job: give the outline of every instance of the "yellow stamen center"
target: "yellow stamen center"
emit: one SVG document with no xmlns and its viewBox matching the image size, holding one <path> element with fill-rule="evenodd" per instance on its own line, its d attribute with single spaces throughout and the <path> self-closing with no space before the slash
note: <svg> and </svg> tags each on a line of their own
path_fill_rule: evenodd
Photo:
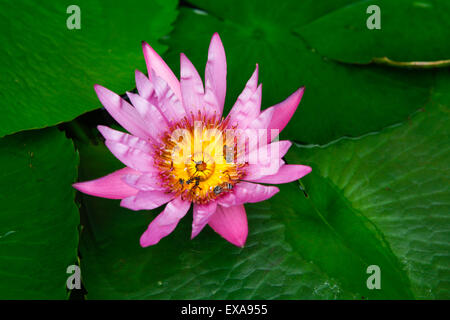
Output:
<svg viewBox="0 0 450 320">
<path fill-rule="evenodd" d="M 203 204 L 222 196 L 232 190 L 234 186 L 244 175 L 245 164 L 236 164 L 237 152 L 236 147 L 227 147 L 227 141 L 225 133 L 226 122 L 222 119 L 218 121 L 214 119 L 206 120 L 199 115 L 193 125 L 186 119 L 172 127 L 170 132 L 165 135 L 155 157 L 158 166 L 160 170 L 160 175 L 164 185 L 173 192 L 185 199 L 197 203 Z"/>
</svg>

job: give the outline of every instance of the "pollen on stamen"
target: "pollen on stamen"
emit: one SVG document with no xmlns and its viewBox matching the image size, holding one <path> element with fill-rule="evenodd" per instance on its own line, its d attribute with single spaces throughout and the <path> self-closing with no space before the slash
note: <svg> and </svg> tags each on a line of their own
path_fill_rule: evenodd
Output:
<svg viewBox="0 0 450 320">
<path fill-rule="evenodd" d="M 192 122 L 185 116 L 180 122 L 170 125 L 169 131 L 165 133 L 160 142 L 155 148 L 154 156 L 157 168 L 159 168 L 162 184 L 177 196 L 181 196 L 181 198 L 195 203 L 204 204 L 226 194 L 232 190 L 235 184 L 239 182 L 245 175 L 245 164 L 239 164 L 234 161 L 229 161 L 231 149 L 233 159 L 237 158 L 237 149 L 225 146 L 225 130 L 228 124 L 228 120 L 214 116 L 208 118 L 199 112 L 196 117 L 191 112 Z"/>
</svg>

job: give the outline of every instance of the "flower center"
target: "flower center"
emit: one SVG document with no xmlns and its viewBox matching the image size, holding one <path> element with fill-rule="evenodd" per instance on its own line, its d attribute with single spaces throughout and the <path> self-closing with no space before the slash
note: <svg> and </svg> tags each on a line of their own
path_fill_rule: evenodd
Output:
<svg viewBox="0 0 450 320">
<path fill-rule="evenodd" d="M 186 119 L 172 126 L 169 132 L 163 137 L 161 145 L 157 146 L 155 158 L 163 185 L 182 198 L 197 203 L 203 204 L 222 196 L 231 191 L 236 183 L 245 175 L 244 169 L 246 165 L 236 163 L 237 151 L 235 147 L 226 146 L 227 138 L 225 132 L 226 120 L 218 120 L 214 119 L 206 120 L 199 115 L 193 125 Z"/>
<path fill-rule="evenodd" d="M 207 164 L 205 162 L 201 161 L 200 160 L 197 164 L 196 162 L 196 166 L 195 166 L 197 171 L 202 171 L 202 172 L 207 168 Z"/>
</svg>

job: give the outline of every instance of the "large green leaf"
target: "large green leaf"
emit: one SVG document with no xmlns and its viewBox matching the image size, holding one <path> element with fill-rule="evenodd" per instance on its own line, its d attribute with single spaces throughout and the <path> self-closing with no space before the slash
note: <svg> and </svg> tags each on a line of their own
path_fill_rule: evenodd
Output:
<svg viewBox="0 0 450 320">
<path fill-rule="evenodd" d="M 185 52 L 202 74 L 206 60 L 208 44 L 213 32 L 218 31 L 224 43 L 228 64 L 228 88 L 225 111 L 229 110 L 255 67 L 255 63 L 259 63 L 263 88 L 263 107 L 267 107 L 284 99 L 301 85 L 306 87 L 304 96 L 299 109 L 283 133 L 283 137 L 294 139 L 300 142 L 324 144 L 343 136 L 356 136 L 381 129 L 404 120 L 409 115 L 425 105 L 430 97 L 430 92 L 433 87 L 433 73 L 429 71 L 403 70 L 376 66 L 357 66 L 341 64 L 324 57 L 307 43 L 296 30 L 342 7 L 352 1 L 283 1 L 281 5 L 280 1 L 199 1 L 190 1 L 205 11 L 188 8 L 183 8 L 168 41 L 170 48 L 166 56 L 171 67 L 178 68 L 179 52 Z"/>
<path fill-rule="evenodd" d="M 74 202 L 75 191 L 70 185 L 76 180 L 78 159 L 72 142 L 55 128 L 37 131 L 20 133 L 0 139 L 0 164 L 2 169 L 0 175 L 0 201 L 1 205 L 0 220 L 0 299 L 67 299 L 66 279 L 70 276 L 66 272 L 67 267 L 77 263 L 79 213 Z"/>
<path fill-rule="evenodd" d="M 289 160 L 293 162 L 301 161 L 312 166 L 315 174 L 304 179 L 306 191 L 313 201 L 322 206 L 327 204 L 332 206 L 323 211 L 337 218 L 332 199 L 321 200 L 323 191 L 317 185 L 321 179 L 340 193 L 341 197 L 351 205 L 357 213 L 369 221 L 403 264 L 403 269 L 411 283 L 411 288 L 416 298 L 445 299 L 450 298 L 450 232 L 449 202 L 450 196 L 449 180 L 450 174 L 448 165 L 450 158 L 450 109 L 438 102 L 401 127 L 388 130 L 382 134 L 369 136 L 362 139 L 352 140 L 345 139 L 326 147 L 300 148 L 290 154 Z M 390 280 L 386 279 L 382 284 L 389 285 Z M 378 265 L 378 260 L 373 258 L 373 263 Z M 369 247 L 367 242 L 362 244 Z M 321 175 L 320 179 L 315 177 Z"/>
<path fill-rule="evenodd" d="M 141 40 L 149 41 L 160 53 L 166 48 L 158 44 L 158 40 L 171 30 L 171 23 L 175 20 L 177 0 L 137 1 L 79 0 L 75 1 L 63 0 L 51 1 L 20 0 L 16 1 L 1 1 L 0 6 L 0 70 L 2 74 L 0 82 L 1 117 L 0 122 L 0 136 L 26 129 L 44 127 L 70 120 L 87 111 L 101 107 L 92 86 L 97 83 L 122 93 L 134 87 L 134 69 L 146 70 L 141 47 Z M 68 30 L 66 20 L 73 14 L 65 12 L 70 5 L 78 5 L 81 11 L 81 29 Z"/>
<path fill-rule="evenodd" d="M 385 57 L 398 62 L 430 62 L 426 66 L 431 66 L 450 63 L 450 2 L 446 0 L 423 0 L 419 1 L 403 0 L 363 0 L 340 8 L 296 29 L 299 34 L 307 41 L 309 45 L 327 57 L 345 62 L 356 63 L 365 63 Z M 365 13 L 370 5 L 377 5 L 380 10 L 380 29 L 372 29 L 367 28 L 366 22 L 372 14 Z M 405 66 L 422 66 L 410 63 Z"/>
<path fill-rule="evenodd" d="M 324 299 L 361 298 L 378 299 L 449 298 L 449 246 L 448 187 L 449 133 L 448 95 L 436 93 L 425 112 L 420 112 L 402 125 L 357 139 L 342 139 L 327 146 L 313 146 L 293 147 L 287 158 L 290 163 L 305 163 L 313 166 L 313 172 L 302 180 L 302 184 L 293 183 L 281 186 L 279 194 L 264 203 L 246 205 L 249 221 L 249 236 L 245 249 L 234 248 L 207 227 L 194 241 L 189 241 L 191 214 L 184 218 L 173 234 L 162 240 L 158 245 L 144 249 L 139 247 L 138 238 L 158 212 L 133 212 L 119 207 L 118 201 L 83 196 L 81 208 L 86 219 L 81 244 L 81 261 L 89 299 L 143 299 L 148 298 L 211 299 L 303 299 L 316 298 Z M 82 156 L 80 172 L 82 180 L 96 178 L 122 166 L 102 146 L 82 145 L 80 151 Z M 378 265 L 381 270 L 381 290 L 369 290 L 366 285 L 367 269 L 371 265 Z"/>
</svg>

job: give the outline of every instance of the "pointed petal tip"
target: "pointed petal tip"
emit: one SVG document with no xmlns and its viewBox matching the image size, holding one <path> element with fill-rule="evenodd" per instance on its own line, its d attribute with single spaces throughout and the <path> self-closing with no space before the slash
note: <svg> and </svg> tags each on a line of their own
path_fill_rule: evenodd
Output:
<svg viewBox="0 0 450 320">
<path fill-rule="evenodd" d="M 294 92 L 287 98 L 283 101 L 269 108 L 273 108 L 276 110 L 270 123 L 268 129 L 278 129 L 279 134 L 289 122 L 294 114 L 302 98 L 304 91 L 305 87 L 303 86 L 298 89 Z"/>
<path fill-rule="evenodd" d="M 99 91 L 101 91 L 105 89 L 107 88 L 105 88 L 99 84 L 94 84 L 94 87 L 93 85 L 95 92 L 96 90 L 97 96 L 99 93 Z"/>
<path fill-rule="evenodd" d="M 193 65 L 192 64 L 190 60 L 188 58 L 184 53 L 180 53 L 180 75 L 183 76 L 182 74 L 186 71 L 186 67 L 189 66 Z"/>
<path fill-rule="evenodd" d="M 103 125 L 97 125 L 97 129 L 105 140 L 106 140 L 105 134 L 106 135 L 109 128 Z"/>
<path fill-rule="evenodd" d="M 83 191 L 81 191 L 82 187 L 82 183 L 81 182 L 77 182 L 77 183 L 72 184 L 72 187 L 81 192 Z"/>
<path fill-rule="evenodd" d="M 248 87 L 252 92 L 253 92 L 258 89 L 259 73 L 259 66 L 256 62 L 255 68 L 248 81 L 247 82 L 243 93 L 245 92 Z"/>
<path fill-rule="evenodd" d="M 188 66 L 193 66 L 195 68 L 193 63 L 190 60 L 185 53 L 180 53 L 180 70 L 181 68 L 181 64 L 185 64 L 185 66 L 190 65 Z M 181 73 L 181 70 L 180 71 Z"/>
<path fill-rule="evenodd" d="M 223 47 L 222 41 L 220 36 L 218 32 L 216 32 L 212 35 L 210 43 L 211 45 L 212 43 L 217 41 L 219 45 L 220 44 Z"/>
<path fill-rule="evenodd" d="M 117 134 L 126 135 L 126 134 L 120 131 L 115 130 L 107 126 L 103 125 L 97 125 L 97 129 L 103 137 L 105 140 L 105 144 L 106 142 L 106 140 L 114 140 L 117 135 Z"/>
<path fill-rule="evenodd" d="M 133 197 L 129 197 L 122 199 L 120 202 L 120 206 L 126 208 L 130 210 L 136 211 L 140 211 L 132 206 L 133 199 L 130 199 L 135 197 Z"/>
<path fill-rule="evenodd" d="M 78 191 L 87 194 L 89 194 L 90 189 L 87 183 L 90 181 L 85 181 L 87 182 L 79 182 L 72 184 L 72 187 L 76 189 Z"/>
<path fill-rule="evenodd" d="M 108 106 L 109 108 L 112 103 L 110 102 L 115 99 L 121 99 L 121 97 L 114 92 L 103 86 L 95 83 L 94 88 L 98 98 L 104 107 L 108 110 Z"/>
<path fill-rule="evenodd" d="M 128 97 L 131 101 L 132 97 L 133 97 L 133 99 L 136 94 L 132 92 L 128 91 L 126 91 L 127 98 Z"/>
<path fill-rule="evenodd" d="M 219 40 L 220 42 L 221 40 L 220 36 L 218 32 L 214 32 L 214 33 L 211 38 L 211 42 L 212 41 L 215 39 Z"/>
<path fill-rule="evenodd" d="M 157 244 L 160 241 L 155 242 L 149 241 L 148 231 L 146 230 L 141 236 L 139 242 L 141 247 L 144 248 Z"/>
<path fill-rule="evenodd" d="M 210 49 L 211 51 L 211 46 L 216 46 L 222 50 L 224 50 L 224 49 L 223 45 L 222 40 L 219 35 L 220 34 L 216 32 L 212 35 L 210 43 Z"/>
<path fill-rule="evenodd" d="M 97 196 L 93 193 L 92 187 L 90 187 L 89 181 L 85 181 L 87 182 L 79 182 L 72 184 L 72 187 L 78 191 L 85 194 Z"/>
<path fill-rule="evenodd" d="M 153 237 L 149 234 L 149 230 L 147 229 L 141 236 L 139 242 L 141 247 L 144 248 L 155 245 L 159 243 L 161 239 L 156 239 L 158 238 Z"/>
<path fill-rule="evenodd" d="M 148 245 L 144 239 L 143 240 L 145 233 L 144 231 L 144 234 L 141 235 L 139 242 L 140 246 L 143 248 L 147 247 Z"/>
<path fill-rule="evenodd" d="M 136 171 L 129 168 L 125 167 L 107 175 L 96 179 L 87 181 L 79 182 L 72 184 L 73 188 L 81 192 L 92 196 L 110 199 L 122 199 L 136 194 L 138 190 L 129 186 L 125 184 L 121 181 L 121 177 L 125 174 L 131 173 Z"/>
<path fill-rule="evenodd" d="M 145 247 L 159 243 L 161 239 L 171 234 L 176 227 L 180 220 L 185 216 L 189 209 L 192 203 L 182 200 L 179 196 L 167 204 L 165 208 L 149 225 L 145 232 L 141 235 L 140 242 L 141 247 Z"/>
<path fill-rule="evenodd" d="M 245 237 L 238 239 L 229 240 L 227 238 L 227 242 L 228 241 L 232 244 L 236 246 L 236 247 L 243 248 L 244 248 L 246 243 L 247 235 Z"/>
<path fill-rule="evenodd" d="M 291 147 L 293 143 L 291 142 L 293 141 L 287 140 L 286 140 L 285 144 L 286 142 L 286 148 L 288 151 Z"/>
<path fill-rule="evenodd" d="M 312 170 L 313 169 L 309 166 L 305 166 L 306 168 L 305 169 L 305 173 L 306 171 L 305 175 L 309 174 Z"/>
<path fill-rule="evenodd" d="M 143 78 L 143 77 L 147 78 L 147 77 L 143 72 L 138 69 L 135 69 L 135 78 Z"/>
<path fill-rule="evenodd" d="M 281 166 L 277 173 L 252 180 L 253 183 L 276 184 L 282 184 L 291 182 L 296 181 L 302 178 L 311 172 L 313 168 L 303 165 L 292 164 L 286 165 Z"/>
<path fill-rule="evenodd" d="M 260 64 L 256 63 L 254 73 L 253 71 L 251 78 L 249 79 L 254 79 L 256 82 L 257 85 L 259 78 L 258 80 L 259 76 L 259 65 Z"/>
<path fill-rule="evenodd" d="M 244 248 L 246 243 L 247 238 L 247 234 L 245 234 L 245 237 L 240 238 L 224 239 L 233 245 L 239 248 Z"/>
<path fill-rule="evenodd" d="M 186 55 L 187 54 L 185 54 L 181 52 L 180 55 L 180 63 L 190 62 Z"/>
<path fill-rule="evenodd" d="M 299 99 L 300 101 L 304 93 L 305 87 L 306 86 L 303 86 L 301 87 L 298 89 L 297 89 L 295 93 L 298 95 L 299 95 Z"/>
<path fill-rule="evenodd" d="M 223 238 L 232 244 L 238 247 L 243 248 L 245 245 L 248 234 L 248 226 L 246 213 L 243 205 L 240 205 L 226 208 L 219 206 L 217 211 L 212 217 L 208 223 L 211 228 Z"/>
<path fill-rule="evenodd" d="M 192 230 L 190 237 L 190 240 L 192 240 L 199 234 L 201 229 L 197 231 Z"/>
</svg>

